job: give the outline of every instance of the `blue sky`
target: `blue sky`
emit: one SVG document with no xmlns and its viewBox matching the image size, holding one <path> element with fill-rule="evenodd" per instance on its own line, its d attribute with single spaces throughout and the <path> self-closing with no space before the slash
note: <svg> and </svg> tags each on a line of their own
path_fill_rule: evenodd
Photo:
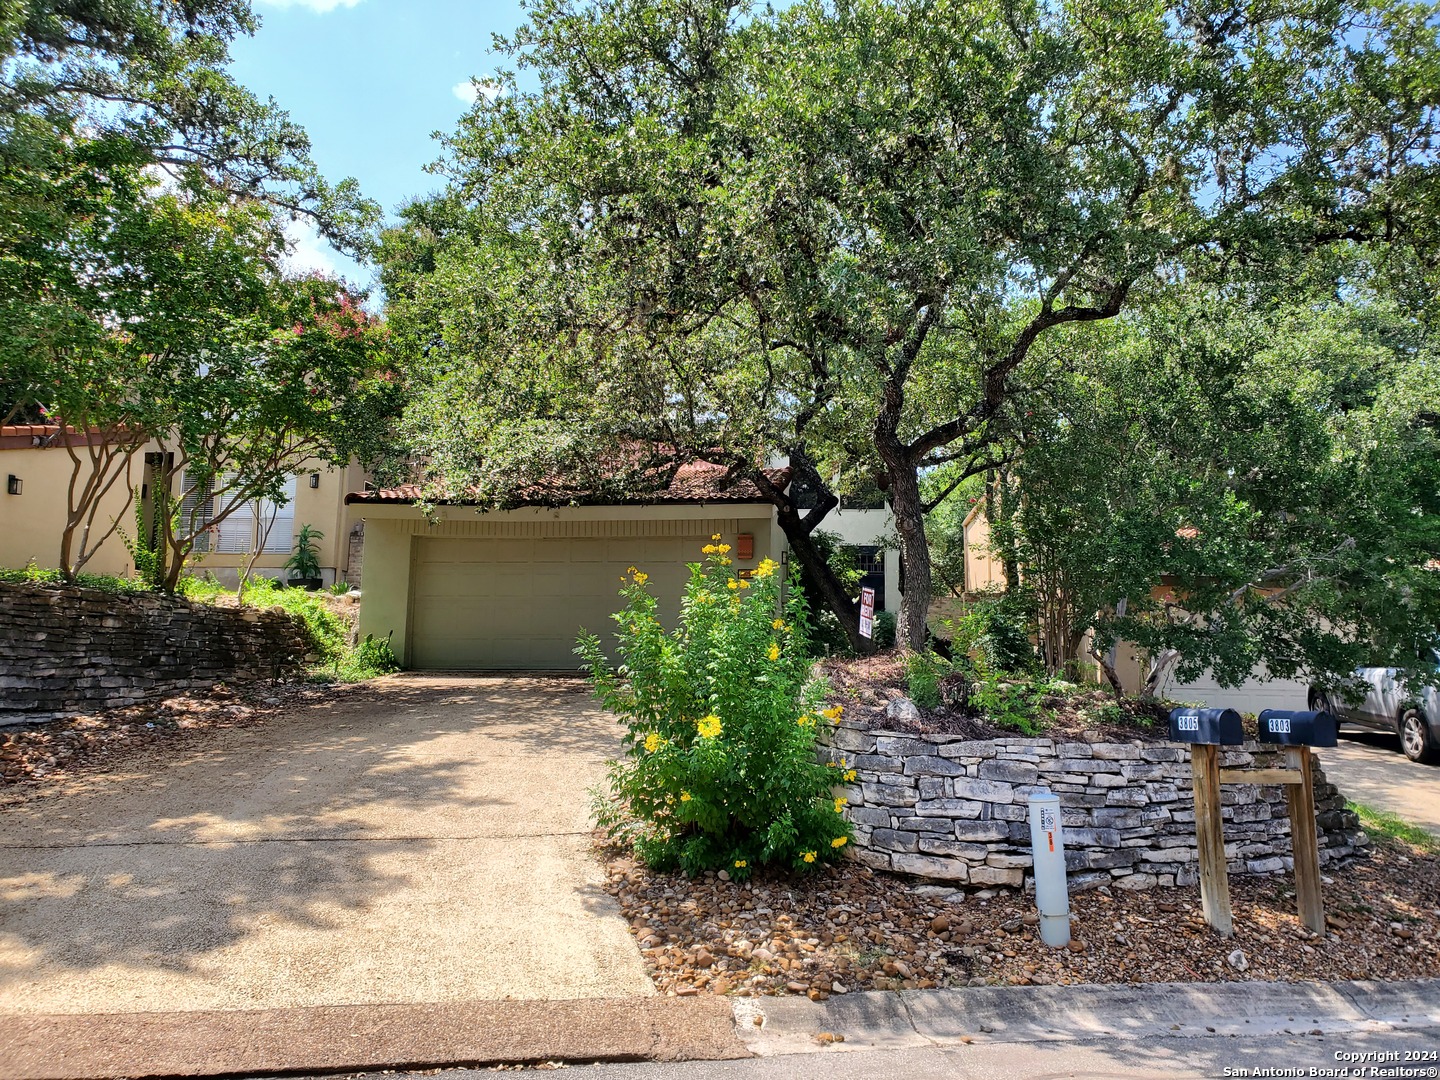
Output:
<svg viewBox="0 0 1440 1080">
<path fill-rule="evenodd" d="M 523 21 L 518 0 L 474 3 L 441 0 L 253 0 L 263 24 L 255 37 L 234 42 L 232 73 L 261 98 L 270 96 L 310 133 L 315 159 L 329 180 L 356 176 L 366 195 L 380 202 L 389 217 L 403 200 L 438 188 L 438 180 L 423 170 L 439 153 L 431 133 L 452 130 L 467 106 L 460 96 L 468 91 L 468 78 L 494 72 L 497 62 L 490 49 L 493 32 L 508 33 Z M 297 233 L 296 264 L 345 274 L 359 284 L 369 284 L 373 272 L 342 258 L 302 231 Z"/>
</svg>

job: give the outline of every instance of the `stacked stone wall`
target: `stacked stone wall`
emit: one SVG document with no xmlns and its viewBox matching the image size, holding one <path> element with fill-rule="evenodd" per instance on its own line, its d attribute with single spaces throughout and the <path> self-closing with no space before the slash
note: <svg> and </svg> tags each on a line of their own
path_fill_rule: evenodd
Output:
<svg viewBox="0 0 1440 1080">
<path fill-rule="evenodd" d="M 219 683 L 240 684 L 277 678 L 300 669 L 308 648 L 299 623 L 281 610 L 226 609 L 153 594 L 112 594 L 96 589 L 0 582 L 0 725 L 42 721 L 140 703 Z"/>
<path fill-rule="evenodd" d="M 1067 867 L 1072 892 L 1108 885 L 1131 889 L 1196 883 L 1198 871 L 1189 749 L 1178 744 L 1009 738 L 974 741 L 957 737 L 876 731 L 845 722 L 829 733 L 822 757 L 855 770 L 847 811 L 856 833 L 855 858 L 869 866 L 974 887 L 1029 887 L 1031 861 L 1027 800 L 1034 791 L 1050 790 L 1060 797 Z M 1232 873 L 1266 874 L 1293 869 L 1284 788 L 1227 783 L 1221 791 L 1227 864 Z M 1321 864 L 1344 860 L 1369 841 L 1312 754 Z M 1222 768 L 1280 765 L 1275 749 L 1249 743 L 1221 752 Z"/>
</svg>

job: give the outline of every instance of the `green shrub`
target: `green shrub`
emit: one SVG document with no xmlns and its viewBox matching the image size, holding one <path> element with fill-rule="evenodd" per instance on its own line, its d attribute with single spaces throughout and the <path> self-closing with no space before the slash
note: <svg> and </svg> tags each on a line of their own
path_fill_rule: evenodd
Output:
<svg viewBox="0 0 1440 1080">
<path fill-rule="evenodd" d="M 996 672 L 1031 672 L 1037 667 L 1037 657 L 1030 637 L 1031 613 L 1029 601 L 1025 597 L 1007 593 L 972 603 L 964 615 L 950 623 L 953 634 L 953 644 L 957 654 L 976 654 L 984 667 Z"/>
<path fill-rule="evenodd" d="M 378 640 L 370 633 L 353 648 L 348 650 L 336 669 L 341 680 L 347 682 L 363 681 L 400 670 L 401 664 L 393 651 L 389 637 Z"/>
<path fill-rule="evenodd" d="M 940 684 L 942 679 L 954 672 L 954 664 L 931 651 L 908 653 L 906 660 L 908 696 L 921 708 L 932 709 L 938 708 L 942 701 Z"/>
<path fill-rule="evenodd" d="M 582 635 L 578 649 L 601 700 L 626 726 L 627 755 L 609 766 L 609 796 L 596 798 L 596 818 L 613 839 L 631 842 L 642 861 L 656 868 L 679 867 L 691 875 L 705 869 L 723 869 L 741 880 L 765 863 L 805 870 L 837 857 L 852 835 L 833 788 L 854 772 L 821 764 L 816 757 L 816 725 L 839 719 L 838 709 L 819 712 L 825 685 L 808 677 L 808 611 L 801 591 L 793 587 L 782 615 L 777 564 L 766 559 L 749 581 L 736 577 L 719 536 L 702 550 L 707 560 L 692 565 L 677 629 L 668 633 L 659 622 L 655 597 L 646 588 L 647 574 L 632 568 L 621 591 L 625 605 L 614 617 L 619 667 L 610 665 L 595 634 Z"/>
<path fill-rule="evenodd" d="M 182 575 L 177 584 L 177 593 L 188 600 L 198 603 L 212 603 L 221 595 L 231 595 L 231 591 L 221 585 L 207 572 L 203 577 L 190 574 Z"/>
<path fill-rule="evenodd" d="M 1039 735 L 1045 724 L 1042 703 L 1048 689 L 1048 683 L 1025 678 L 1011 680 L 992 673 L 983 673 L 970 698 L 971 704 L 996 726 L 1016 731 L 1028 736 Z"/>
<path fill-rule="evenodd" d="M 113 594 L 124 594 L 150 591 L 150 586 L 142 581 L 110 575 L 79 573 L 74 584 L 79 586 L 98 590 Z M 40 568 L 33 560 L 21 568 L 0 568 L 0 582 L 51 585 L 63 585 L 67 583 L 61 570 Z"/>
<path fill-rule="evenodd" d="M 894 612 L 886 611 L 881 611 L 874 617 L 874 643 L 877 649 L 883 650 L 895 647 L 897 637 L 897 618 Z"/>
<path fill-rule="evenodd" d="M 333 666 L 344 660 L 347 650 L 348 628 L 343 620 L 333 612 L 323 598 L 325 594 L 281 587 L 273 578 L 253 577 L 245 584 L 244 601 L 259 606 L 277 606 L 296 617 L 303 623 L 308 645 L 320 665 Z"/>
</svg>

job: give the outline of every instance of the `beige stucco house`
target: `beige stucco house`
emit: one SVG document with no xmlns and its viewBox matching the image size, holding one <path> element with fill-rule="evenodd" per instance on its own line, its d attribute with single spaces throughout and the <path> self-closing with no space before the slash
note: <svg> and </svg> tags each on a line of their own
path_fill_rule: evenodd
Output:
<svg viewBox="0 0 1440 1080">
<path fill-rule="evenodd" d="M 575 642 L 583 628 L 609 639 L 622 576 L 633 566 L 645 570 L 665 617 L 676 617 L 689 563 L 702 561 L 701 548 L 717 533 L 731 546 L 738 571 L 752 570 L 765 558 L 788 563 L 787 544 L 771 506 L 750 483 L 723 485 L 724 468 L 697 463 L 682 468 L 668 489 L 641 503 L 523 508 L 480 513 L 473 505 L 440 505 L 429 518 L 416 506 L 416 487 L 352 493 L 346 500 L 363 521 L 366 554 L 359 632 L 389 639 L 406 668 L 575 670 Z M 890 528 L 886 510 L 840 510 L 827 517 L 825 527 L 853 545 L 876 545 Z M 892 610 L 899 604 L 898 567 L 892 559 L 882 593 Z"/>
<path fill-rule="evenodd" d="M 257 548 L 256 573 L 279 577 L 302 524 L 309 524 L 325 534 L 317 543 L 325 582 L 348 579 L 352 546 L 345 494 L 364 486 L 364 472 L 356 465 L 336 469 L 317 459 L 303 462 L 297 474 L 288 478 L 286 505 L 263 503 L 243 507 L 202 538 L 190 560 L 193 571 L 211 573 L 223 584 L 234 587 L 240 569 Z M 73 461 L 64 444 L 68 439 L 85 459 L 85 439 L 99 438 L 51 425 L 8 425 L 0 429 L 0 566 L 22 567 L 33 561 L 40 568 L 58 567 Z M 159 445 L 152 443 L 139 448 L 130 460 L 130 476 L 115 484 L 101 502 L 95 528 L 105 530 L 118 517 L 122 530 L 134 534 L 134 507 L 129 494 L 137 488 L 144 503 L 154 499 L 151 488 L 159 471 Z M 84 572 L 125 576 L 132 571 L 131 557 L 119 533 L 104 541 L 83 568 Z"/>
</svg>

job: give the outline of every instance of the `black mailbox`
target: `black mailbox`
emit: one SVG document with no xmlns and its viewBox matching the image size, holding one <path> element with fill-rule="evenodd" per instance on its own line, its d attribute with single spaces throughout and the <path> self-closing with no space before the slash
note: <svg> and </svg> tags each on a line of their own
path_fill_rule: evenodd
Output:
<svg viewBox="0 0 1440 1080">
<path fill-rule="evenodd" d="M 1239 713 L 1232 709 L 1182 707 L 1172 710 L 1169 717 L 1169 734 L 1172 741 L 1200 744 L 1239 745 L 1244 742 L 1244 731 Z"/>
<path fill-rule="evenodd" d="M 1264 710 L 1258 715 L 1259 741 L 1287 745 L 1302 745 L 1324 747 L 1336 747 L 1338 723 L 1333 713 L 1325 712 L 1274 710 Z"/>
</svg>

